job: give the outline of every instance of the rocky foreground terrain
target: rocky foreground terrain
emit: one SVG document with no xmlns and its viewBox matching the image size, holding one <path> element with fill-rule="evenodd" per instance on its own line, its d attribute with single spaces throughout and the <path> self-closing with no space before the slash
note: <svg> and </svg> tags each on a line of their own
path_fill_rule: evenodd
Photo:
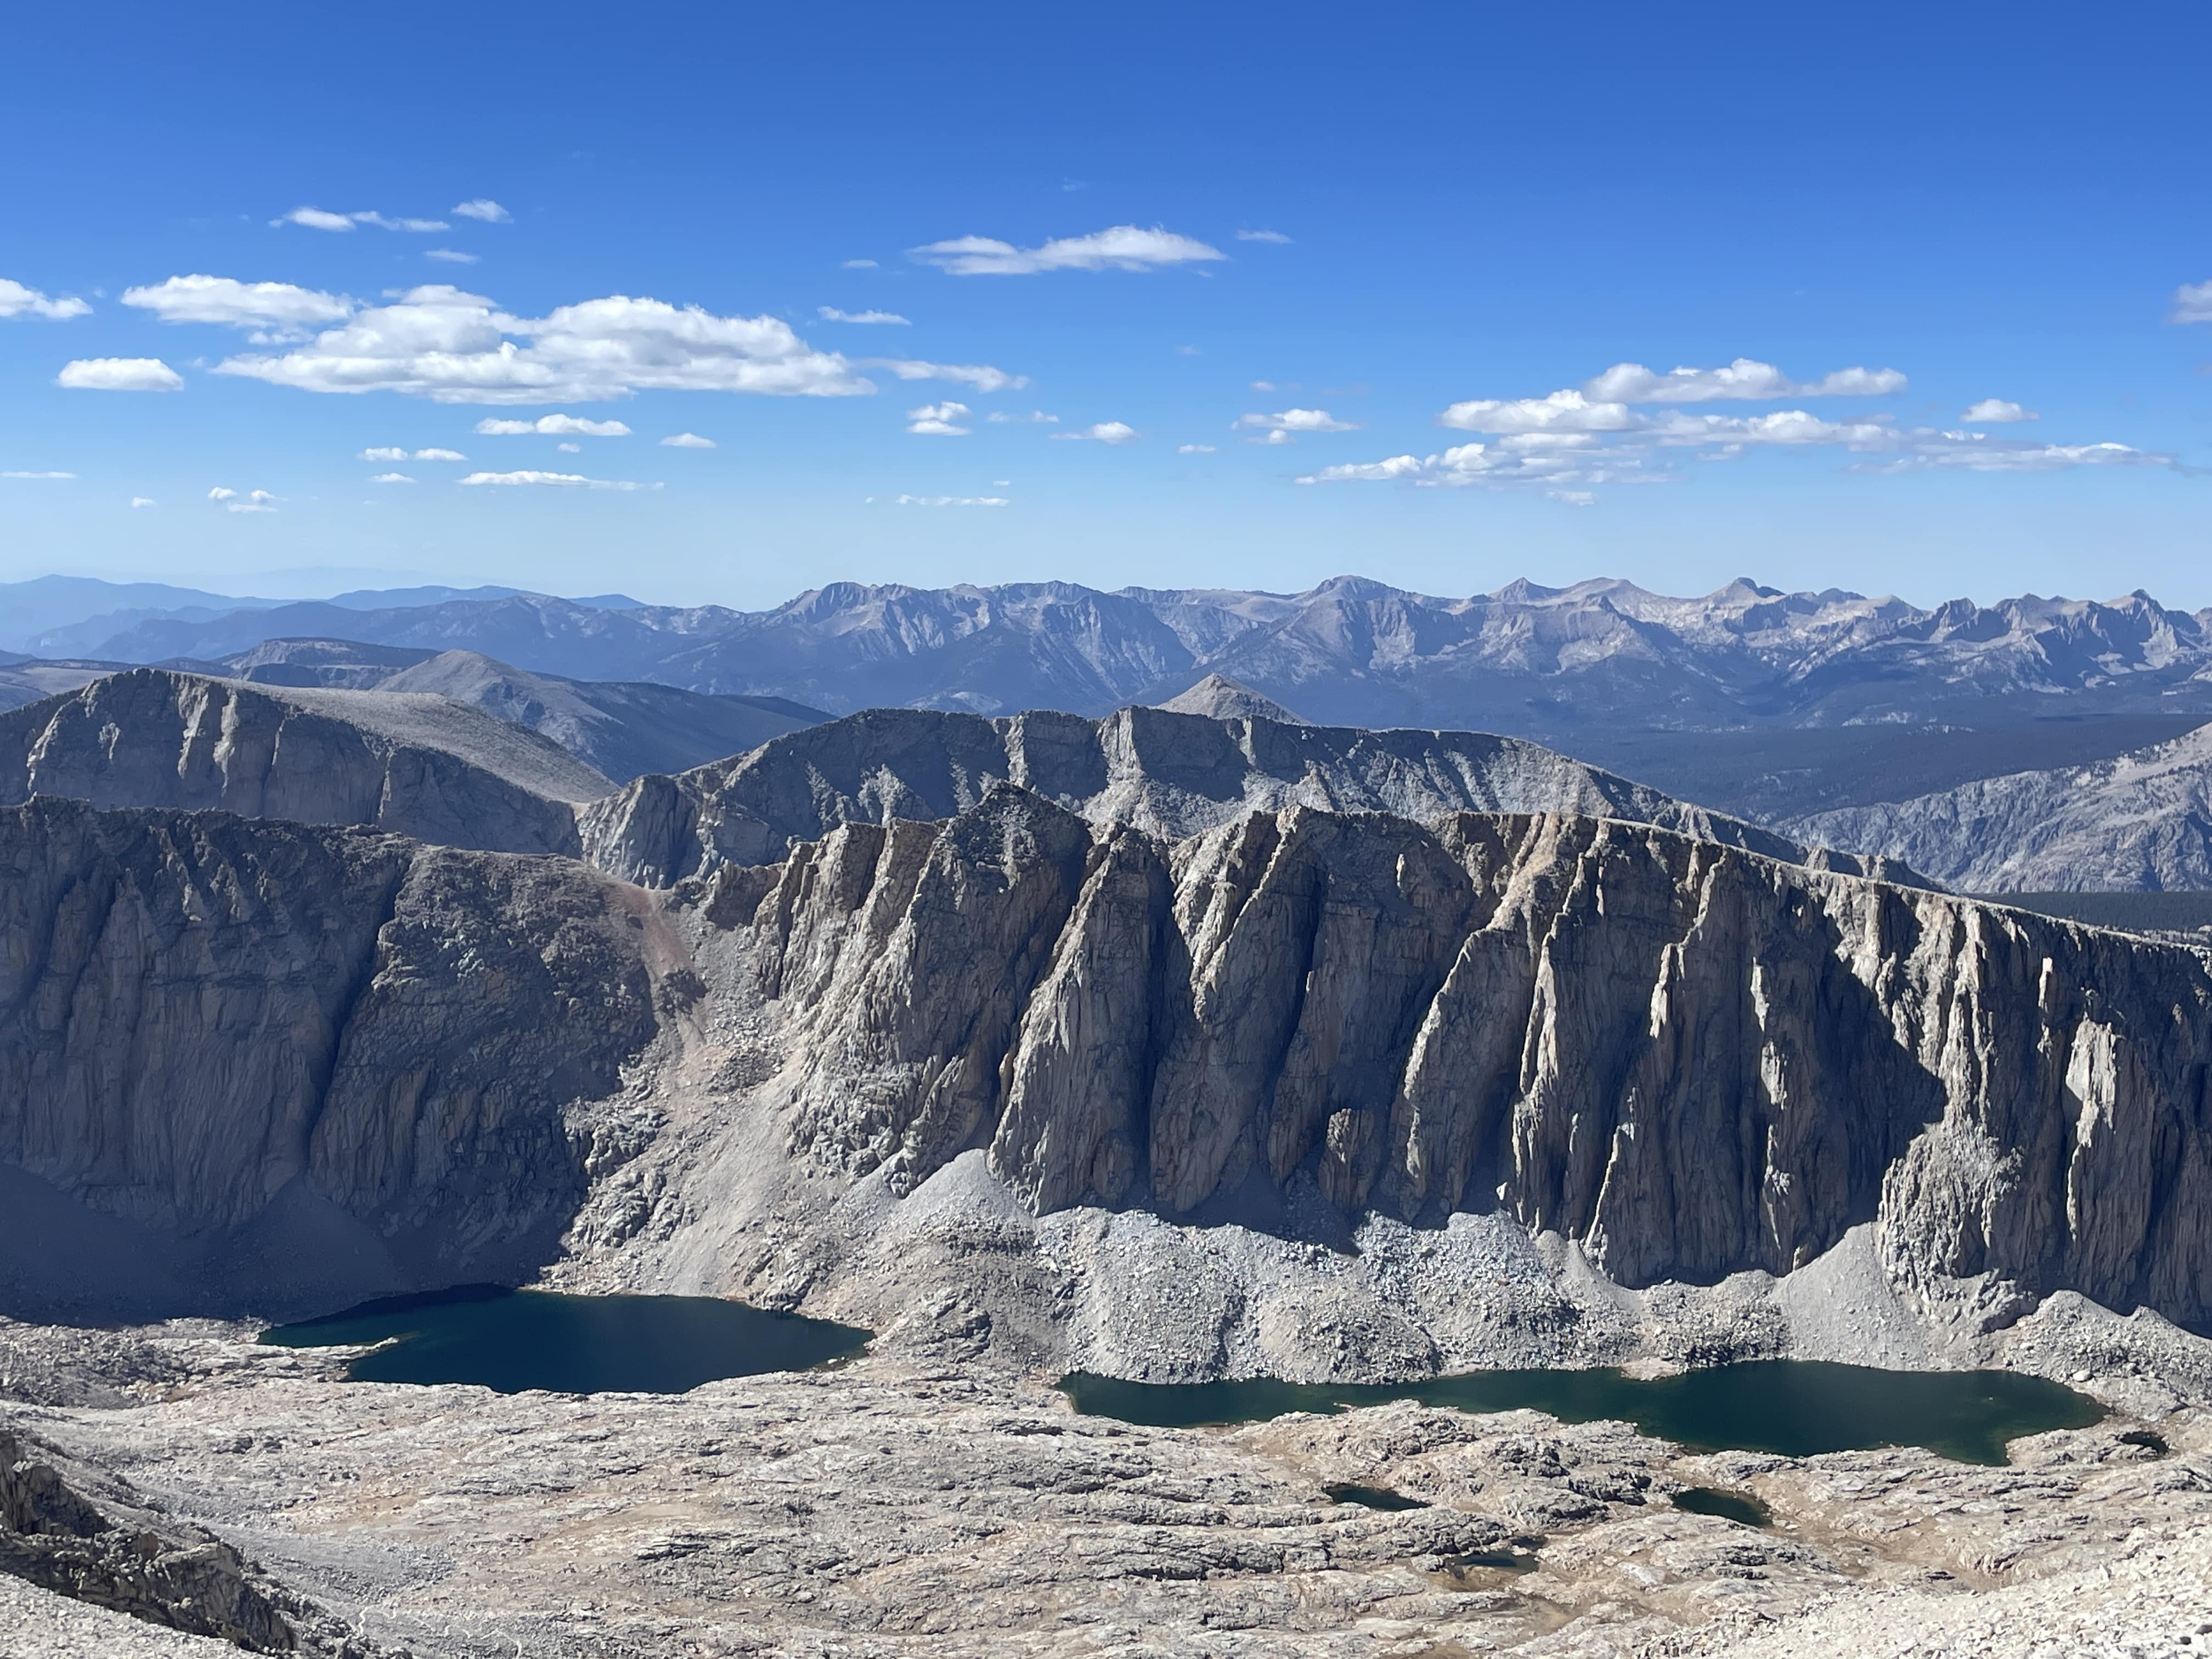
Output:
<svg viewBox="0 0 2212 1659">
<path fill-rule="evenodd" d="M 205 1659 L 239 1649 L 190 1632 L 222 1631 L 246 1647 L 367 1659 L 786 1655 L 1365 1659 L 1471 1655 L 2187 1655 L 2212 1632 L 2212 1424 L 2203 1347 L 2062 1297 L 2002 1338 L 2008 1360 L 2042 1370 L 2096 1366 L 2114 1414 L 2099 1425 L 2015 1442 L 2006 1468 L 1968 1467 L 1905 1449 L 1794 1460 L 1751 1453 L 1695 1454 L 1606 1423 L 1570 1426 L 1531 1412 L 1478 1416 L 1403 1404 L 1233 1429 L 1159 1431 L 1078 1416 L 1037 1381 L 992 1364 L 975 1311 L 949 1299 L 915 1307 L 849 1368 L 710 1384 L 684 1396 L 524 1395 L 331 1381 L 337 1354 L 247 1347 L 229 1328 L 188 1324 L 97 1335 L 0 1324 L 8 1468 L 0 1472 L 0 1648 L 15 1658 Z M 1772 1524 L 1754 1528 L 1680 1507 L 1685 1488 L 1717 1489 L 1765 1505 Z M 1348 1485 L 1396 1498 L 1395 1510 L 1330 1498 Z"/>
</svg>

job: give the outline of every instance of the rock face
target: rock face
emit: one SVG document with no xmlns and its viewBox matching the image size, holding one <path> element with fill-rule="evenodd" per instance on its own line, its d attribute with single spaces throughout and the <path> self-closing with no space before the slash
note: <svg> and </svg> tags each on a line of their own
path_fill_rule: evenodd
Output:
<svg viewBox="0 0 2212 1659">
<path fill-rule="evenodd" d="M 1301 805 L 1347 811 L 1384 811 L 1423 820 L 1463 811 L 1589 813 L 1653 823 L 1780 858 L 1914 880 L 1902 866 L 1802 848 L 1760 828 L 1702 810 L 1529 743 L 1476 732 L 1370 732 L 1132 707 L 1098 720 L 1042 711 L 1000 720 L 927 711 L 875 709 L 779 738 L 754 752 L 674 777 L 644 777 L 579 813 L 585 858 L 627 879 L 654 886 L 709 873 L 726 864 L 764 865 L 842 823 L 943 819 L 974 806 L 997 782 L 1012 781 L 1096 823 L 1124 823 L 1173 840 L 1222 825 L 1249 811 Z"/>
<path fill-rule="evenodd" d="M 1895 1283 L 1994 1274 L 2025 1299 L 2068 1287 L 2118 1310 L 2145 1306 L 2198 1328 L 2212 1321 L 2212 957 L 1939 895 L 1808 870 L 1638 823 L 1557 816 L 1452 815 L 1429 825 L 1291 808 L 1170 845 L 1122 825 L 1097 830 L 1038 797 L 1006 786 L 942 824 L 848 824 L 771 872 L 724 870 L 695 902 L 723 928 L 700 948 L 732 954 L 757 988 L 786 1068 L 771 1088 L 799 1156 L 908 1192 L 972 1147 L 1031 1209 L 1144 1206 L 1186 1222 L 1267 1217 L 1304 1189 L 1347 1214 L 1375 1210 L 1424 1227 L 1488 1210 L 1573 1241 L 1614 1282 L 1632 1286 L 1803 1267 L 1868 1221 Z"/>
<path fill-rule="evenodd" d="M 623 783 L 644 773 L 673 772 L 746 752 L 773 738 L 831 718 L 823 712 L 778 698 L 708 695 L 660 684 L 573 679 L 519 669 L 471 650 L 430 651 L 325 640 L 270 641 L 228 659 L 226 665 L 254 684 L 434 694 L 550 738 L 608 779 Z"/>
<path fill-rule="evenodd" d="M 2000 775 L 1899 802 L 1847 808 L 1798 817 L 1788 825 L 1796 834 L 1842 838 L 1849 844 L 1907 860 L 1941 881 L 1976 891 L 2203 890 L 2212 888 L 2212 726 L 2093 764 Z"/>
<path fill-rule="evenodd" d="M 880 1226 L 822 1210 L 865 1189 L 893 1204 L 970 1166 L 1009 1210 L 999 1237 L 1043 1237 L 1029 1215 L 1150 1212 L 1188 1231 L 1232 1222 L 1295 1237 L 1346 1237 L 1358 1218 L 1385 1218 L 1415 1255 L 1467 1222 L 1551 1238 L 1622 1286 L 1792 1272 L 1860 1237 L 1888 1283 L 1932 1304 L 1977 1280 L 1975 1318 L 1999 1323 L 2057 1290 L 2203 1327 L 2212 1321 L 2212 960 L 2203 953 L 1778 860 L 1645 823 L 1558 814 L 1446 813 L 1431 823 L 1297 807 L 1256 811 L 1179 842 L 1082 817 L 1004 782 L 939 822 L 847 823 L 772 866 L 732 865 L 656 895 L 565 860 L 426 848 L 387 836 L 43 799 L 0 814 L 0 1252 L 17 1306 L 82 1293 L 177 1306 L 330 1307 L 365 1294 L 533 1272 L 566 1249 L 645 1288 L 745 1283 L 739 1261 L 798 1263 L 831 1232 Z M 1041 1330 L 1061 1317 L 1045 1276 L 1015 1297 Z"/>
<path fill-rule="evenodd" d="M 647 933 L 616 885 L 567 860 L 514 859 L 421 847 L 393 837 L 173 811 L 102 813 L 75 802 L 46 799 L 0 811 L 0 1158 L 12 1182 L 0 1221 L 0 1288 L 19 1306 L 302 1307 L 323 1311 L 334 1294 L 439 1285 L 512 1273 L 542 1261 L 585 1192 L 590 1145 L 573 1139 L 565 1109 L 618 1091 L 622 1068 L 658 1030 Z"/>
<path fill-rule="evenodd" d="M 302 823 L 372 826 L 447 845 L 512 852 L 573 853 L 577 848 L 572 804 L 611 791 L 614 784 L 548 739 L 441 697 L 387 693 L 264 689 L 195 674 L 144 669 L 100 678 L 76 691 L 0 715 L 0 805 L 46 794 L 83 799 L 98 805 L 209 808 Z"/>
</svg>

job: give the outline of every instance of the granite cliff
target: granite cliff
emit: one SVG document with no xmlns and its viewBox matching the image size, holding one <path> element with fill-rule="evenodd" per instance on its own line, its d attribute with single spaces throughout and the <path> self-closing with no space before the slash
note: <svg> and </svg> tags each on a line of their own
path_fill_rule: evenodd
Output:
<svg viewBox="0 0 2212 1659">
<path fill-rule="evenodd" d="M 100 1314 L 240 1307 L 317 1311 L 351 1297 L 528 1272 L 546 1259 L 586 1188 L 588 1146 L 575 1139 L 565 1109 L 617 1092 L 624 1063 L 654 1038 L 658 1019 L 647 927 L 617 885 L 573 863 L 430 848 L 392 836 L 179 811 L 103 811 L 49 798 L 0 811 L 0 1278 L 10 1310 L 49 1309 Z"/>
<path fill-rule="evenodd" d="M 1649 824 L 1566 814 L 1448 813 L 1431 822 L 1297 807 L 1258 811 L 1181 840 L 1085 818 L 1003 782 L 941 821 L 846 823 L 783 858 L 651 892 L 567 860 L 429 848 L 384 835 L 44 799 L 0 813 L 0 1146 L 18 1304 L 59 1297 L 38 1237 L 76 1239 L 66 1276 L 82 1293 L 154 1307 L 330 1305 L 337 1297 L 563 1268 L 637 1288 L 723 1290 L 874 1318 L 992 1279 L 1004 1324 L 1041 1353 L 1217 1372 L 1236 1365 L 1237 1321 L 1312 1316 L 1298 1276 L 1341 1274 L 1326 1245 L 1387 1223 L 1410 1266 L 1360 1291 L 1407 1341 L 1333 1349 L 1286 1327 L 1267 1340 L 1321 1369 L 1438 1363 L 1425 1331 L 1504 1297 L 1504 1321 L 1563 1317 L 1553 1283 L 1577 1260 L 1631 1289 L 1802 1273 L 1857 1239 L 1898 1297 L 1994 1326 L 2062 1290 L 2200 1327 L 2212 1322 L 2212 959 L 2199 952 L 1778 860 Z M 1213 1237 L 1279 1251 L 1281 1285 L 1188 1282 L 1177 1300 L 1218 1328 L 1128 1330 L 1147 1266 Z M 1471 1289 L 1452 1254 L 1478 1232 L 1520 1251 L 1521 1289 Z M 988 1219 L 909 1251 L 902 1231 L 987 1188 Z M 1093 1270 L 1068 1279 L 1039 1217 L 1091 1229 Z M 1070 1334 L 1117 1317 L 1121 1336 Z"/>
<path fill-rule="evenodd" d="M 1900 1288 L 1982 1278 L 1994 1319 L 2061 1288 L 2200 1326 L 2212 1321 L 2212 957 L 1956 898 L 1792 865 L 1645 824 L 1557 815 L 1451 814 L 1431 824 L 1296 809 L 1262 812 L 1173 844 L 1123 825 L 1096 830 L 1031 793 L 1005 786 L 941 824 L 846 825 L 770 870 L 726 869 L 696 888 L 701 949 L 785 1062 L 766 1091 L 794 1155 L 910 1193 L 973 1150 L 1033 1213 L 1085 1206 L 1279 1228 L 1305 1194 L 1346 1217 L 1379 1212 L 1420 1228 L 1491 1211 L 1572 1243 L 1613 1281 L 1631 1287 L 1803 1268 L 1865 1223 Z"/>
</svg>

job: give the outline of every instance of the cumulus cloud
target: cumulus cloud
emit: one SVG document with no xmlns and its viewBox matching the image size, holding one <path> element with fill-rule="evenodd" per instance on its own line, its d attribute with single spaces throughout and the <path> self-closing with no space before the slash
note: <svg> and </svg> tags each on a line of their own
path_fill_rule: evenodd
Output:
<svg viewBox="0 0 2212 1659">
<path fill-rule="evenodd" d="M 175 392 L 182 389 L 185 381 L 178 373 L 157 358 L 97 358 L 73 361 L 64 365 L 56 378 L 57 386 L 69 389 L 140 392 Z"/>
<path fill-rule="evenodd" d="M 523 319 L 501 312 L 491 300 L 434 283 L 411 289 L 390 304 L 357 308 L 344 323 L 282 355 L 247 355 L 225 359 L 215 372 L 319 392 L 350 393 L 386 391 L 447 403 L 503 404 L 604 400 L 644 390 L 725 391 L 772 395 L 862 395 L 875 389 L 842 356 L 811 349 L 781 319 L 719 317 L 699 307 L 619 295 L 558 307 L 544 319 Z M 941 370 L 935 365 L 906 365 L 902 379 L 952 374 L 1019 382 L 992 369 Z"/>
<path fill-rule="evenodd" d="M 1772 365 L 1740 357 L 1723 368 L 1706 369 L 1679 367 L 1663 374 L 1636 363 L 1618 363 L 1585 383 L 1583 390 L 1594 402 L 1629 404 L 1701 402 L 1723 400 L 1763 401 L 1787 398 L 1887 395 L 1906 386 L 1906 376 L 1893 369 L 1870 370 L 1857 367 L 1835 371 L 1812 383 L 1794 381 Z"/>
<path fill-rule="evenodd" d="M 1036 424 L 1058 423 L 1060 416 L 1038 410 L 1033 410 L 1025 415 L 1003 411 L 993 411 L 985 417 L 990 423 L 1017 423 Z"/>
<path fill-rule="evenodd" d="M 374 476 L 369 482 L 379 484 L 413 484 L 417 481 L 407 475 L 394 471 Z"/>
<path fill-rule="evenodd" d="M 1212 445 L 1192 443 L 1187 443 L 1178 446 L 1176 453 L 1180 454 L 1209 454 L 1216 453 L 1216 447 Z"/>
<path fill-rule="evenodd" d="M 237 492 L 227 487 L 216 486 L 209 490 L 207 499 L 212 501 L 224 501 L 235 498 Z"/>
<path fill-rule="evenodd" d="M 51 320 L 64 320 L 89 313 L 92 308 L 88 302 L 70 296 L 53 300 L 43 293 L 11 280 L 0 277 L 0 318 L 35 317 Z"/>
<path fill-rule="evenodd" d="M 662 447 L 693 449 L 712 449 L 717 447 L 715 441 L 687 431 L 665 437 L 659 441 Z"/>
<path fill-rule="evenodd" d="M 939 364 L 920 360 L 860 359 L 860 367 L 882 368 L 902 380 L 939 380 L 969 385 L 980 393 L 1020 389 L 1029 385 L 1028 376 L 1011 374 L 991 366 Z"/>
<path fill-rule="evenodd" d="M 453 264 L 471 264 L 480 262 L 480 256 L 471 252 L 444 248 L 426 249 L 424 256 L 428 259 Z"/>
<path fill-rule="evenodd" d="M 2170 320 L 2176 323 L 2197 323 L 2212 322 L 2212 279 L 2203 283 L 2184 285 L 2177 289 L 2173 296 Z"/>
<path fill-rule="evenodd" d="M 939 507 L 1004 507 L 1010 505 L 1010 499 L 1002 497 L 966 497 L 945 495 L 921 496 L 902 494 L 895 498 L 896 504 Z"/>
<path fill-rule="evenodd" d="M 552 414 L 532 420 L 487 417 L 478 422 L 473 430 L 483 435 L 543 435 L 612 437 L 631 435 L 631 428 L 619 420 L 595 421 L 564 414 Z"/>
<path fill-rule="evenodd" d="M 897 313 L 873 309 L 855 313 L 848 313 L 832 307 L 823 306 L 817 308 L 821 320 L 852 324 L 911 325 L 908 319 Z"/>
<path fill-rule="evenodd" d="M 1137 441 L 1142 434 L 1128 424 L 1117 421 L 1111 421 L 1095 424 L 1079 430 L 1048 435 L 1054 440 L 1079 441 L 1092 441 L 1113 446 L 1125 445 Z"/>
<path fill-rule="evenodd" d="M 365 462 L 381 463 L 403 461 L 409 459 L 409 452 L 404 448 L 396 447 L 373 447 L 360 452 L 356 459 Z"/>
<path fill-rule="evenodd" d="M 153 498 L 134 495 L 130 499 L 130 506 L 132 509 L 155 507 L 159 504 Z"/>
<path fill-rule="evenodd" d="M 582 445 L 573 441 L 564 441 L 556 445 L 556 451 L 564 453 L 579 454 L 582 453 Z"/>
<path fill-rule="evenodd" d="M 307 328 L 344 320 L 356 307 L 349 298 L 283 283 L 246 283 L 202 274 L 172 276 L 159 284 L 126 289 L 120 298 L 124 305 L 151 313 L 168 324 L 206 324 L 248 329 L 280 331 L 304 339 Z"/>
<path fill-rule="evenodd" d="M 0 479 L 52 481 L 64 481 L 74 480 L 79 476 L 73 472 L 62 471 L 0 471 Z"/>
<path fill-rule="evenodd" d="M 972 428 L 957 423 L 970 417 L 971 411 L 966 404 L 947 400 L 938 404 L 925 405 L 908 411 L 908 433 L 919 435 L 968 435 Z"/>
<path fill-rule="evenodd" d="M 427 447 L 416 450 L 413 459 L 419 461 L 453 462 L 463 462 L 467 459 L 465 454 L 449 448 L 439 447 Z"/>
<path fill-rule="evenodd" d="M 1620 432 L 1638 429 L 1649 422 L 1619 401 L 1594 401 L 1579 390 L 1564 389 L 1537 398 L 1467 400 L 1450 405 L 1437 417 L 1441 424 L 1461 429 L 1499 434 L 1528 432 Z"/>
<path fill-rule="evenodd" d="M 1969 423 L 2009 423 L 2036 420 L 2040 416 L 2015 402 L 1993 398 L 1977 402 L 1964 411 L 1960 418 Z"/>
<path fill-rule="evenodd" d="M 489 223 L 508 223 L 512 218 L 510 212 L 497 202 L 488 198 L 473 198 L 456 204 L 450 211 L 456 216 Z"/>
<path fill-rule="evenodd" d="M 1294 408 L 1272 414 L 1247 412 L 1231 424 L 1236 428 L 1264 430 L 1273 437 L 1286 437 L 1291 434 L 1333 434 L 1360 429 L 1358 424 L 1336 419 L 1323 410 Z"/>
<path fill-rule="evenodd" d="M 1055 239 L 1026 250 L 1003 240 L 970 235 L 929 244 L 908 250 L 908 258 L 957 275 L 1024 275 L 1065 270 L 1117 270 L 1134 271 L 1222 260 L 1228 256 L 1204 243 L 1156 227 L 1149 229 L 1124 224 L 1079 237 Z"/>
<path fill-rule="evenodd" d="M 464 477 L 459 482 L 466 486 L 544 486 L 562 488 L 631 491 L 641 487 L 634 482 L 595 479 L 578 475 L 533 470 L 520 470 L 503 472 L 477 471 Z"/>
<path fill-rule="evenodd" d="M 1243 241 L 1286 245 L 1291 243 L 1292 239 L 1286 234 L 1270 229 L 1240 230 L 1236 233 L 1237 240 Z"/>
<path fill-rule="evenodd" d="M 240 514 L 273 513 L 277 497 L 267 490 L 256 489 L 241 496 L 238 491 L 224 486 L 216 486 L 209 490 L 207 499 L 223 507 L 228 512 Z"/>
</svg>

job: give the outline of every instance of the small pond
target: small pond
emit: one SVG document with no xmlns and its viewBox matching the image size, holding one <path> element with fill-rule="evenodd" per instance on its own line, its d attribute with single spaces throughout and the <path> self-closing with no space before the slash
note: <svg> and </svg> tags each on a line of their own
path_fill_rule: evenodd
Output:
<svg viewBox="0 0 2212 1659">
<path fill-rule="evenodd" d="M 1268 1379 L 1181 1385 L 1133 1382 L 1081 1373 L 1065 1377 L 1060 1386 L 1079 1412 L 1160 1427 L 1242 1424 L 1297 1412 L 1326 1413 L 1401 1399 L 1483 1413 L 1530 1407 L 1571 1422 L 1622 1419 L 1652 1435 L 1698 1449 L 1754 1450 L 1794 1456 L 1896 1445 L 1918 1446 L 1958 1462 L 2002 1465 L 2007 1441 L 2023 1435 L 2094 1425 L 2106 1414 L 2097 1402 L 2053 1381 L 2001 1371 L 1908 1372 L 1814 1361 L 1758 1361 L 1640 1381 L 1613 1369 L 1499 1370 L 1394 1385 L 1299 1384 Z"/>
<path fill-rule="evenodd" d="M 667 1296 L 586 1296 L 469 1285 L 443 1291 L 374 1301 L 330 1316 L 264 1331 L 261 1342 L 290 1348 L 399 1341 L 352 1361 L 345 1374 L 350 1381 L 479 1384 L 505 1394 L 523 1391 L 679 1393 L 711 1380 L 810 1367 L 857 1352 L 872 1334 L 858 1328 L 763 1310 L 720 1298 Z"/>
</svg>

